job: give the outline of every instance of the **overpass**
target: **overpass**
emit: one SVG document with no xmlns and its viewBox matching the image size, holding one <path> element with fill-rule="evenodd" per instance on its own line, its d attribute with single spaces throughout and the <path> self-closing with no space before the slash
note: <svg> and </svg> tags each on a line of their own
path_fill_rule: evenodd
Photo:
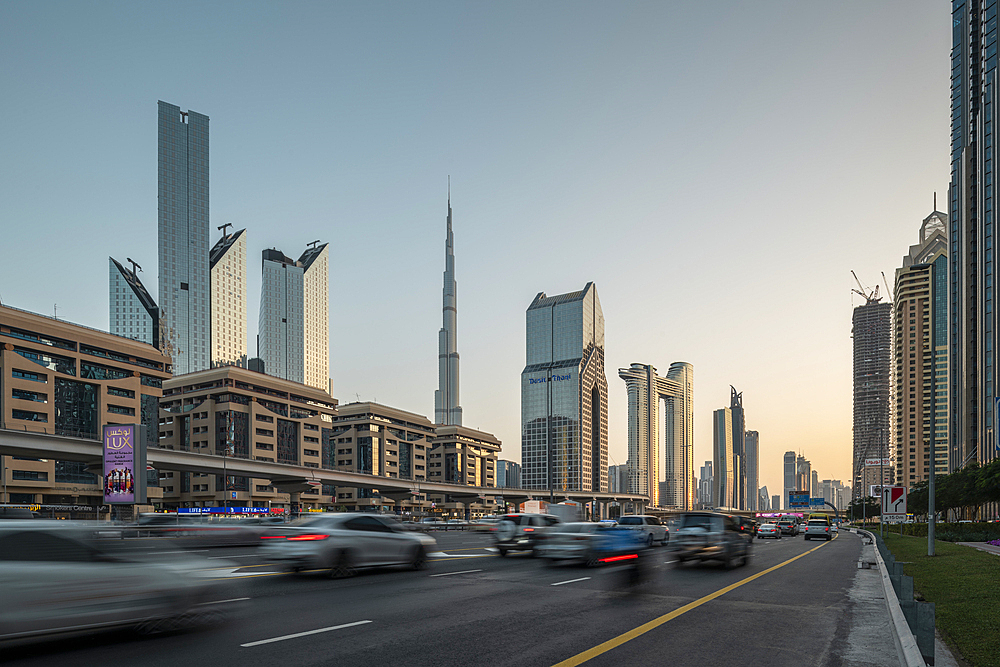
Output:
<svg viewBox="0 0 1000 667">
<path fill-rule="evenodd" d="M 604 503 L 626 501 L 644 505 L 648 498 L 636 494 L 575 491 L 478 487 L 432 481 L 402 479 L 361 473 L 309 467 L 151 447 L 147 449 L 147 464 L 157 469 L 219 475 L 232 475 L 270 480 L 271 485 L 285 493 L 297 494 L 321 484 L 377 490 L 380 495 L 397 501 L 408 498 L 415 493 L 447 494 L 457 502 L 470 503 L 485 497 L 500 497 L 509 503 L 520 503 L 530 499 L 546 500 L 551 497 L 557 502 L 564 500 Z M 100 466 L 102 459 L 102 443 L 98 440 L 0 428 L 0 454 L 33 458 L 44 458 L 82 462 Z"/>
</svg>

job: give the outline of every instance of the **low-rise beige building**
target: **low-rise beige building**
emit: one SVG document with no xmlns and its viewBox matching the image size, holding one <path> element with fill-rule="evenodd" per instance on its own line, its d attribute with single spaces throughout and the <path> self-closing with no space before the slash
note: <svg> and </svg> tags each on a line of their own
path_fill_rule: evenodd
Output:
<svg viewBox="0 0 1000 667">
<path fill-rule="evenodd" d="M 165 382 L 160 406 L 158 447 L 169 449 L 317 468 L 323 467 L 323 443 L 331 440 L 337 403 L 329 394 L 316 388 L 235 366 L 225 366 L 175 377 Z M 276 507 L 290 508 L 290 495 L 273 488 L 269 480 L 230 475 L 214 475 L 175 471 L 160 471 L 164 508 L 233 506 Z M 330 505 L 332 499 L 317 488 L 301 493 L 302 510 L 317 509 Z"/>
<path fill-rule="evenodd" d="M 157 436 L 157 415 L 162 383 L 170 376 L 170 360 L 151 345 L 47 316 L 0 305 L 0 427 L 12 429 L 99 440 L 104 424 L 143 424 L 147 426 L 147 444 L 154 444 Z M 40 505 L 44 516 L 95 518 L 104 499 L 99 477 L 79 462 L 1 456 L 0 472 L 6 493 L 0 490 L 0 503 Z M 156 501 L 160 490 L 150 485 L 146 493 L 151 501 Z"/>
</svg>

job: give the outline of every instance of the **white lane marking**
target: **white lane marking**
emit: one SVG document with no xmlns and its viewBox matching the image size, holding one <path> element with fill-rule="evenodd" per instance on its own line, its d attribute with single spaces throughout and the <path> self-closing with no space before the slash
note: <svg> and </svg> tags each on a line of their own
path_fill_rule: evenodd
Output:
<svg viewBox="0 0 1000 667">
<path fill-rule="evenodd" d="M 558 586 L 566 584 L 574 583 L 591 579 L 591 577 L 584 577 L 571 580 L 560 582 L 549 584 L 552 586 Z"/>
<path fill-rule="evenodd" d="M 224 600 L 214 601 L 202 603 L 198 606 L 204 606 L 222 604 L 249 600 L 252 598 L 246 597 Z"/>
<path fill-rule="evenodd" d="M 456 558 L 485 557 L 493 555 L 491 554 L 451 554 L 443 552 L 434 552 L 427 555 L 432 558 Z"/>
<path fill-rule="evenodd" d="M 308 631 L 288 635 L 252 642 L 241 644 L 240 647 L 252 647 L 269 643 L 291 639 L 321 633 L 372 623 L 370 619 L 355 622 Z"/>
<path fill-rule="evenodd" d="M 213 559 L 228 559 L 233 558 L 252 557 L 259 556 L 259 554 L 244 554 L 242 555 L 221 556 L 213 557 L 205 557 L 210 560 Z"/>
<path fill-rule="evenodd" d="M 431 577 L 439 577 L 470 573 L 473 573 L 482 571 L 480 568 L 475 570 L 462 571 L 443 573 L 428 575 Z"/>
<path fill-rule="evenodd" d="M 283 572 L 231 572 L 222 576 L 237 578 L 243 577 L 244 578 L 266 575 L 274 575 L 283 574 Z"/>
<path fill-rule="evenodd" d="M 668 561 L 664 561 L 664 564 L 668 564 L 673 563 L 678 561 L 674 560 L 670 560 Z"/>
</svg>

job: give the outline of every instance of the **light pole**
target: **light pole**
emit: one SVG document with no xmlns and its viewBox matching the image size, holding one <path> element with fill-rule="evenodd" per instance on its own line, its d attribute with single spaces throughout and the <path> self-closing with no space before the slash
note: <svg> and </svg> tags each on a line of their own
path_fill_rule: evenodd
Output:
<svg viewBox="0 0 1000 667">
<path fill-rule="evenodd" d="M 885 533 L 885 499 L 884 486 L 885 482 L 884 469 L 884 450 L 885 440 L 884 435 L 885 433 L 884 428 L 880 428 L 879 433 L 880 447 L 879 451 L 880 457 L 880 483 L 879 487 L 881 499 L 880 504 L 881 513 L 880 516 L 880 534 L 884 539 Z"/>
<path fill-rule="evenodd" d="M 935 556 L 935 525 L 936 521 L 935 516 L 935 483 L 936 461 L 936 442 L 932 442 L 931 464 L 929 473 L 928 492 L 928 556 Z"/>
</svg>

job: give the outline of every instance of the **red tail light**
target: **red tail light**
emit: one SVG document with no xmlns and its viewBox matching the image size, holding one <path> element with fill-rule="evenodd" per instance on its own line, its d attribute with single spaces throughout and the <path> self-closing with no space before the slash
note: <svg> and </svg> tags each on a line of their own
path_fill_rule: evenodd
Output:
<svg viewBox="0 0 1000 667">
<path fill-rule="evenodd" d="M 599 561 L 601 562 L 607 563 L 625 560 L 637 559 L 639 555 L 635 554 L 631 554 L 627 555 L 623 555 L 603 558 Z"/>
<path fill-rule="evenodd" d="M 534 528 L 527 527 L 529 528 L 524 528 L 524 532 L 533 532 L 534 530 Z"/>
<path fill-rule="evenodd" d="M 826 532 L 829 532 L 830 528 L 828 527 L 825 528 Z"/>
<path fill-rule="evenodd" d="M 263 540 L 276 539 L 285 539 L 285 535 L 277 535 L 271 536 L 267 535 L 263 535 L 259 538 Z"/>
<path fill-rule="evenodd" d="M 304 534 L 302 535 L 293 536 L 286 538 L 290 541 L 304 541 L 321 540 L 326 539 L 330 536 L 326 534 Z"/>
</svg>

